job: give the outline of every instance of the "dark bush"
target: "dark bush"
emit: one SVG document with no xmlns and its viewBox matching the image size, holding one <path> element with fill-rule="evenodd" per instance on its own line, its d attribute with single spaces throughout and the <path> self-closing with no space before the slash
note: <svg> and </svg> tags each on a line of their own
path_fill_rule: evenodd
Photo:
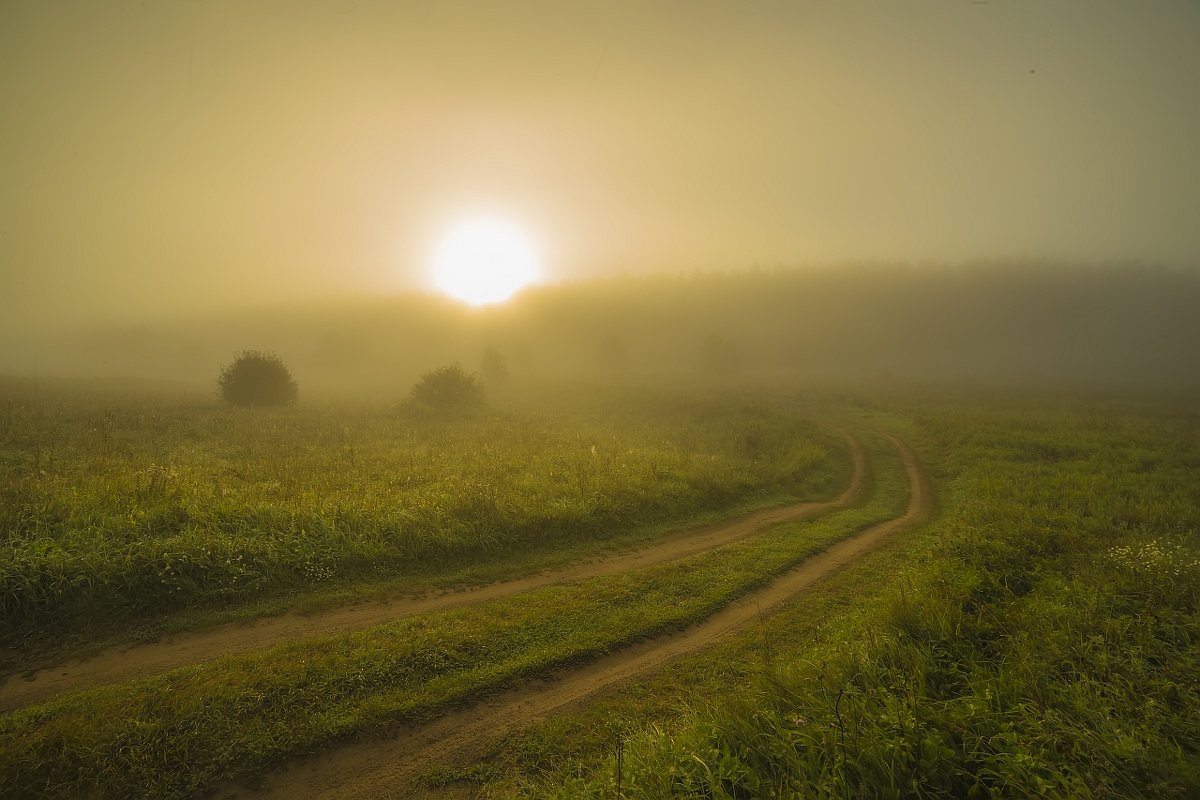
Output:
<svg viewBox="0 0 1200 800">
<path fill-rule="evenodd" d="M 475 374 L 466 372 L 458 363 L 427 372 L 412 388 L 412 398 L 414 402 L 437 409 L 462 411 L 477 408 L 483 405 L 485 395 L 483 385 Z"/>
<path fill-rule="evenodd" d="M 297 396 L 297 386 L 284 362 L 274 353 L 254 351 L 244 351 L 230 364 L 222 369 L 218 379 L 219 389 L 223 399 L 232 405 L 245 406 L 282 406 L 294 402 Z"/>
</svg>

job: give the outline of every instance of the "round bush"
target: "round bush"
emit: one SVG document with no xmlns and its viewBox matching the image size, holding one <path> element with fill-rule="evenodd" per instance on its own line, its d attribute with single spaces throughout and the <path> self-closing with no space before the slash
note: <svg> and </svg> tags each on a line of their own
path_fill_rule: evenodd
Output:
<svg viewBox="0 0 1200 800">
<path fill-rule="evenodd" d="M 284 362 L 274 353 L 254 351 L 244 351 L 230 364 L 223 368 L 218 379 L 219 388 L 223 399 L 230 404 L 240 406 L 282 406 L 294 402 L 297 396 L 297 386 Z"/>
<path fill-rule="evenodd" d="M 426 372 L 412 389 L 412 400 L 426 406 L 447 410 L 467 410 L 481 407 L 484 402 L 484 388 L 476 375 L 465 371 L 458 363 Z"/>
</svg>

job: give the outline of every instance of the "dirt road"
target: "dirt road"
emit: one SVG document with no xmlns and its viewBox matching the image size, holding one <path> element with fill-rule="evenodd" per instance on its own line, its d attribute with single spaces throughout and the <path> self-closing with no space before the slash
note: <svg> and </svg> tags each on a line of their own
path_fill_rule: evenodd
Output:
<svg viewBox="0 0 1200 800">
<path fill-rule="evenodd" d="M 399 618 L 488 601 L 537 588 L 611 574 L 693 555 L 737 540 L 774 525 L 809 518 L 856 503 L 865 485 L 866 459 L 860 443 L 849 435 L 855 469 L 847 489 L 831 501 L 795 504 L 753 513 L 739 520 L 683 531 L 636 550 L 599 556 L 591 560 L 521 578 L 422 597 L 402 596 L 310 614 L 288 614 L 247 623 L 224 625 L 196 633 L 182 634 L 151 643 L 109 649 L 84 660 L 71 662 L 24 676 L 11 676 L 0 687 L 0 713 L 46 701 L 64 693 L 153 674 L 181 666 L 215 660 L 222 657 L 264 649 L 287 641 L 373 627 Z"/>
<path fill-rule="evenodd" d="M 708 619 L 680 633 L 659 637 L 608 655 L 582 667 L 566 670 L 555 678 L 520 687 L 386 740 L 350 744 L 322 753 L 266 778 L 257 793 L 233 788 L 219 795 L 224 800 L 236 798 L 314 798 L 346 800 L 420 796 L 411 781 L 438 764 L 467 763 L 508 732 L 533 725 L 603 689 L 652 671 L 671 660 L 700 649 L 769 612 L 809 586 L 881 544 L 890 535 L 925 518 L 933 508 L 927 481 L 910 447 L 888 435 L 901 454 L 911 495 L 904 515 L 869 528 L 813 556 L 762 589 L 749 594 Z"/>
</svg>

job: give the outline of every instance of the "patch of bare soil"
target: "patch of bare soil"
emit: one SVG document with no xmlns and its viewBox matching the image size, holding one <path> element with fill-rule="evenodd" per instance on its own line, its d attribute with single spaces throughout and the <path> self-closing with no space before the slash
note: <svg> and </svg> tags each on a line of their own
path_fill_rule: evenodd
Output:
<svg viewBox="0 0 1200 800">
<path fill-rule="evenodd" d="M 528 684 L 383 740 L 357 742 L 321 753 L 267 777 L 257 791 L 232 787 L 219 796 L 224 800 L 247 797 L 381 800 L 385 798 L 410 798 L 422 794 L 412 781 L 439 765 L 468 763 L 488 751 L 488 746 L 509 733 L 535 724 L 607 688 L 659 668 L 667 662 L 707 646 L 736 629 L 758 620 L 820 579 L 844 567 L 897 532 L 929 516 L 933 506 L 927 479 L 910 447 L 888 435 L 901 454 L 909 484 L 910 498 L 904 515 L 873 526 L 813 556 L 762 589 L 749 594 L 704 621 L 678 633 L 661 636 L 621 650 L 577 668 L 565 670 L 553 678 Z"/>
<path fill-rule="evenodd" d="M 309 614 L 292 613 L 251 622 L 224 625 L 193 633 L 179 634 L 159 641 L 105 650 L 91 657 L 20 676 L 10 676 L 0 687 L 0 713 L 46 701 L 64 693 L 154 674 L 179 667 L 266 648 L 289 641 L 373 627 L 400 618 L 484 602 L 546 586 L 582 580 L 686 557 L 727 544 L 777 524 L 809 518 L 855 503 L 862 493 L 866 474 L 865 456 L 860 443 L 850 436 L 855 471 L 845 491 L 832 501 L 796 504 L 756 512 L 738 520 L 677 533 L 648 546 L 631 551 L 599 556 L 591 560 L 512 580 L 425 596 L 401 596 Z"/>
</svg>

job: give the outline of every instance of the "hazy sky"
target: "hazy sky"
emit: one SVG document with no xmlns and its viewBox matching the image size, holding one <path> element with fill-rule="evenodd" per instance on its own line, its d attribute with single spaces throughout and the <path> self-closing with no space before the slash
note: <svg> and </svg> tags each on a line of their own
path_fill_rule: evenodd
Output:
<svg viewBox="0 0 1200 800">
<path fill-rule="evenodd" d="M 861 258 L 948 259 L 1023 255 L 1094 259 L 1133 258 L 1200 264 L 1200 3 L 1185 0 L 989 2 L 522 1 L 219 0 L 2 0 L 0 6 L 0 314 L 6 319 L 128 316 L 421 287 L 437 233 L 462 215 L 483 211 L 508 216 L 538 241 L 552 280 L 615 271 L 709 268 Z"/>
</svg>

